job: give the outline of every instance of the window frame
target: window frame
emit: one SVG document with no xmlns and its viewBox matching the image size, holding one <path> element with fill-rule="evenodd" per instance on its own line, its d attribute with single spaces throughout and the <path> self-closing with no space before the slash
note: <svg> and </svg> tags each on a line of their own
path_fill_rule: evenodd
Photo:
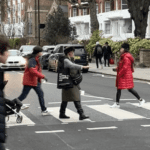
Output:
<svg viewBox="0 0 150 150">
<path fill-rule="evenodd" d="M 73 17 L 76 17 L 77 15 L 77 8 L 73 8 Z M 74 14 L 75 14 L 75 15 L 74 16 Z"/>
<path fill-rule="evenodd" d="M 97 3 L 96 6 L 96 14 L 99 14 L 99 8 Z"/>
<path fill-rule="evenodd" d="M 83 11 L 83 15 L 87 15 L 87 8 L 84 8 Z"/>
<path fill-rule="evenodd" d="M 121 0 L 121 10 L 128 9 L 128 7 L 127 3 L 125 4 L 123 4 L 123 0 Z M 127 8 L 123 8 L 123 6 L 127 6 Z"/>
<path fill-rule="evenodd" d="M 105 34 L 111 34 L 111 26 L 110 22 L 106 22 L 105 25 Z M 106 31 L 106 26 L 109 25 L 109 30 L 107 29 Z M 108 33 L 108 31 L 109 31 L 109 32 Z"/>
<path fill-rule="evenodd" d="M 105 12 L 107 12 L 111 11 L 110 2 L 111 1 L 105 1 L 105 7 Z M 106 3 L 109 3 L 109 7 L 106 7 Z M 108 8 L 109 10 L 110 11 L 106 11 Z"/>
</svg>

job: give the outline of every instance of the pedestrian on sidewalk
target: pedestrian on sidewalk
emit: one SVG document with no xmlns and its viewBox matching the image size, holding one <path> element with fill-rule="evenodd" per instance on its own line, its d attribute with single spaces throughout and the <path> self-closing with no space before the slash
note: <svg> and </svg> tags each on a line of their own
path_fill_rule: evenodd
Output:
<svg viewBox="0 0 150 150">
<path fill-rule="evenodd" d="M 112 56 L 112 54 L 111 48 L 108 44 L 108 42 L 106 42 L 103 48 L 104 58 L 104 65 L 106 68 L 106 60 L 109 68 L 110 65 L 109 64 L 110 57 Z"/>
<path fill-rule="evenodd" d="M 100 42 L 96 42 L 95 50 L 94 51 L 94 55 L 96 59 L 96 65 L 98 69 L 99 67 L 99 65 L 98 60 L 99 60 L 101 67 L 102 70 L 103 68 L 103 64 L 102 60 L 103 54 L 103 49 L 101 45 L 98 43 Z"/>
<path fill-rule="evenodd" d="M 137 92 L 133 89 L 134 85 L 133 81 L 133 77 L 132 73 L 134 72 L 133 66 L 134 60 L 133 56 L 129 53 L 129 44 L 127 43 L 123 43 L 125 44 L 122 44 L 120 51 L 120 59 L 118 63 L 118 67 L 115 69 L 113 69 L 113 71 L 117 71 L 116 84 L 117 89 L 116 98 L 116 103 L 115 103 L 110 107 L 113 108 L 120 108 L 120 105 L 119 105 L 121 94 L 121 90 L 126 89 L 136 97 L 139 101 L 139 106 L 142 106 L 145 102 L 145 100 L 141 98 Z"/>
<path fill-rule="evenodd" d="M 86 116 L 84 113 L 83 109 L 81 105 L 80 88 L 80 84 L 76 85 L 74 83 L 72 88 L 62 89 L 62 102 L 60 108 L 60 113 L 59 118 L 63 119 L 67 119 L 71 117 L 67 116 L 66 115 L 65 113 L 68 102 L 74 102 L 75 108 L 76 106 L 77 111 L 79 114 L 79 120 L 83 120 L 89 118 L 89 116 Z M 58 73 L 60 68 L 67 71 L 68 69 L 70 73 L 71 74 L 67 74 L 70 75 L 72 79 L 74 77 L 82 70 L 80 69 L 87 69 L 90 67 L 88 66 L 84 66 L 75 64 L 74 61 L 74 48 L 72 47 L 68 47 L 64 50 L 65 56 L 62 61 L 59 58 L 58 67 Z"/>
<path fill-rule="evenodd" d="M 38 96 L 39 102 L 41 109 L 42 115 L 50 115 L 50 113 L 45 106 L 44 95 L 44 94 L 41 88 L 41 79 L 45 79 L 47 82 L 47 78 L 42 73 L 41 65 L 40 64 L 39 57 L 43 55 L 42 54 L 43 49 L 39 46 L 37 46 L 33 48 L 33 52 L 27 58 L 27 64 L 24 72 L 23 81 L 23 89 L 21 95 L 16 99 L 20 99 L 18 100 L 22 101 L 26 98 L 29 93 L 31 89 L 34 89 L 36 93 Z M 28 106 L 23 106 L 22 110 L 28 108 Z"/>
</svg>

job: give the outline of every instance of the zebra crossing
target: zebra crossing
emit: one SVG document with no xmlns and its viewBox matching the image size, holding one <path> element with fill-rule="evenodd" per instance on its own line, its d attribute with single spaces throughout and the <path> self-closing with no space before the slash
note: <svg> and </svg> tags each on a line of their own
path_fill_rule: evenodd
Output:
<svg viewBox="0 0 150 150">
<path fill-rule="evenodd" d="M 140 114 L 140 110 L 137 115 L 137 110 L 136 112 L 132 112 L 138 107 L 138 103 L 127 103 L 127 105 L 130 105 L 130 109 L 126 110 L 124 109 L 128 107 L 125 107 L 121 106 L 121 108 L 110 108 L 111 105 L 109 104 L 93 105 L 95 104 L 91 105 L 90 104 L 89 102 L 86 106 L 85 104 L 84 107 L 86 107 L 86 113 L 88 108 L 89 112 L 92 110 L 93 118 L 91 114 L 90 117 L 90 119 L 85 119 L 87 120 L 81 121 L 79 119 L 79 114 L 76 112 L 68 108 L 66 110 L 66 114 L 70 116 L 70 119 L 60 119 L 59 117 L 59 113 L 60 107 L 49 107 L 46 109 L 51 110 L 51 116 L 58 120 L 60 124 L 76 123 L 81 122 L 95 122 L 95 120 L 93 120 L 95 113 L 94 115 L 93 111 L 98 113 L 99 116 L 96 116 L 99 117 L 102 115 L 108 116 L 106 117 L 108 118 L 112 118 L 116 121 L 124 120 L 141 119 L 149 119 L 150 117 L 150 116 L 146 115 Z M 16 123 L 16 119 L 15 115 L 11 115 L 9 120 L 7 123 L 7 127 L 23 125 L 33 126 L 37 124 L 31 120 L 31 119 L 21 112 L 22 117 L 23 115 L 23 120 L 21 124 Z M 150 103 L 146 103 L 141 107 L 137 109 L 142 109 L 149 112 L 146 113 L 149 114 L 150 114 L 149 109 L 150 111 Z M 132 105 L 133 107 L 133 108 L 131 107 Z"/>
</svg>

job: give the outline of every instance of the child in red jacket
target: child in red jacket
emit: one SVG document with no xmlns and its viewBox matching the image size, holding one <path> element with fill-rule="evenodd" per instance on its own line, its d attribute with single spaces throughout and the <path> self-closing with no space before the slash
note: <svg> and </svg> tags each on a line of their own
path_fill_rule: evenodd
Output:
<svg viewBox="0 0 150 150">
<path fill-rule="evenodd" d="M 113 108 L 120 108 L 119 102 L 120 100 L 121 94 L 121 90 L 124 89 L 128 89 L 128 91 L 132 93 L 139 101 L 139 106 L 142 106 L 145 102 L 145 100 L 140 97 L 137 92 L 133 89 L 134 85 L 133 81 L 133 77 L 132 73 L 134 72 L 133 67 L 134 59 L 130 53 L 129 52 L 129 44 L 126 43 L 122 44 L 120 51 L 120 56 L 121 54 L 117 69 L 114 69 L 115 72 L 115 70 L 117 71 L 116 84 L 117 90 L 116 99 L 116 103 L 115 103 L 110 107 Z"/>
<path fill-rule="evenodd" d="M 42 115 L 50 115 L 50 113 L 45 106 L 44 95 L 44 94 L 41 88 L 41 79 L 45 79 L 47 81 L 46 77 L 42 73 L 41 64 L 40 66 L 39 58 L 42 54 L 43 49 L 39 46 L 35 46 L 37 47 L 34 47 L 33 52 L 32 54 L 28 56 L 28 60 L 27 65 L 24 72 L 23 80 L 23 84 L 24 86 L 21 95 L 16 99 L 20 99 L 18 100 L 23 101 L 27 96 L 31 89 L 34 89 L 38 96 L 40 105 L 41 107 Z M 24 107 L 24 109 L 26 108 L 28 107 Z"/>
</svg>

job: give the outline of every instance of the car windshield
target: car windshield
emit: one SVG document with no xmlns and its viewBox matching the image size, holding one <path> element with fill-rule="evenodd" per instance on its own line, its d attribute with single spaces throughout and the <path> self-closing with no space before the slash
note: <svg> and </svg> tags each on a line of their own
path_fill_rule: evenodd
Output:
<svg viewBox="0 0 150 150">
<path fill-rule="evenodd" d="M 18 51 L 9 51 L 9 56 L 18 56 Z"/>
<path fill-rule="evenodd" d="M 48 52 L 54 50 L 54 48 L 46 48 L 42 51 L 44 52 Z"/>
<path fill-rule="evenodd" d="M 32 51 L 35 46 L 24 46 L 22 47 L 23 51 L 23 52 Z"/>
<path fill-rule="evenodd" d="M 75 55 L 80 55 L 85 53 L 85 51 L 84 47 L 75 47 Z"/>
</svg>

